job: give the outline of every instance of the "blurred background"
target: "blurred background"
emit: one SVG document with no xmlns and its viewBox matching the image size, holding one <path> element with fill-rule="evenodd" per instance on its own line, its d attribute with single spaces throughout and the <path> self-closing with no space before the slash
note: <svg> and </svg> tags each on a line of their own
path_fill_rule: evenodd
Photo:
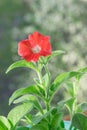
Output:
<svg viewBox="0 0 87 130">
<path fill-rule="evenodd" d="M 86 67 L 87 63 L 87 0 L 0 0 L 0 115 L 6 115 L 11 108 L 12 106 L 9 107 L 8 102 L 8 100 L 12 93 L 17 89 L 21 87 L 25 87 L 28 86 L 33 83 L 33 76 L 35 75 L 33 71 L 25 69 L 25 68 L 16 69 L 12 71 L 7 74 L 5 74 L 5 72 L 9 65 L 16 61 L 20 59 L 20 58 L 17 53 L 17 49 L 18 41 L 19 41 L 28 37 L 27 36 L 35 31 L 39 31 L 41 33 L 45 35 L 50 35 L 51 37 L 51 41 L 53 49 L 54 50 L 56 50 L 61 49 L 66 51 L 65 55 L 60 56 L 62 57 L 57 57 L 54 59 L 52 59 L 49 65 L 53 78 L 59 73 L 65 71 L 76 70 L 82 67 Z M 79 92 L 79 100 L 86 100 L 87 102 L 87 75 L 84 75 L 86 76 L 82 78 L 81 83 L 81 88 Z M 64 95 L 60 93 L 59 98 L 59 99 L 64 97 Z"/>
</svg>

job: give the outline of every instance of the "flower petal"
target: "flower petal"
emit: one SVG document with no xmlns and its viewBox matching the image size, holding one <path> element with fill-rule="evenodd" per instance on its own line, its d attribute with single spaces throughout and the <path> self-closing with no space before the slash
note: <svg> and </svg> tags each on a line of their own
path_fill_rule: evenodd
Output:
<svg viewBox="0 0 87 130">
<path fill-rule="evenodd" d="M 27 62 L 31 62 L 31 61 L 35 62 L 38 61 L 38 60 L 40 56 L 40 54 L 33 54 L 33 53 L 29 56 L 25 56 L 24 58 Z"/>
<path fill-rule="evenodd" d="M 50 42 L 49 43 L 50 37 L 49 36 L 45 36 L 41 42 L 40 43 L 41 48 L 42 46 L 41 54 L 42 56 L 46 56 L 51 54 L 52 50 L 52 48 Z"/>
<path fill-rule="evenodd" d="M 18 53 L 20 56 L 24 56 L 23 57 L 31 54 L 31 47 L 28 39 L 24 40 L 23 40 L 18 43 Z"/>
<path fill-rule="evenodd" d="M 32 48 L 33 47 L 39 44 L 41 40 L 42 40 L 44 36 L 38 32 L 35 32 L 27 37 L 29 38 Z"/>
</svg>

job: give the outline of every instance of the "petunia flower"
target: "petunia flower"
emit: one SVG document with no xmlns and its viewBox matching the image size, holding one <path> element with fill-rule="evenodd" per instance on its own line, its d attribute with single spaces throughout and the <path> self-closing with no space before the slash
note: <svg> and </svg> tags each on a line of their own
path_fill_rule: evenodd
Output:
<svg viewBox="0 0 87 130">
<path fill-rule="evenodd" d="M 38 61 L 40 56 L 47 56 L 51 54 L 52 50 L 52 48 L 50 42 L 50 37 L 49 36 L 45 36 L 39 33 L 39 32 L 35 32 L 27 37 L 29 38 L 24 40 L 23 40 L 18 43 L 18 54 L 24 59 L 28 62 L 33 61 L 35 62 Z"/>
</svg>

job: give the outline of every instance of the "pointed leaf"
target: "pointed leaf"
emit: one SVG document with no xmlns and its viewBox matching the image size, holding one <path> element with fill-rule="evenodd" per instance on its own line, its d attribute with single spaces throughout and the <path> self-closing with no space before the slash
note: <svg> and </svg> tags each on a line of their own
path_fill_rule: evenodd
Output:
<svg viewBox="0 0 87 130">
<path fill-rule="evenodd" d="M 0 130 L 8 130 L 8 129 L 2 121 L 0 121 Z"/>
<path fill-rule="evenodd" d="M 44 57 L 40 57 L 40 63 L 45 64 L 47 64 L 48 63 L 50 59 L 54 57 L 65 53 L 65 52 L 61 50 L 56 50 L 58 51 L 52 51 L 52 54 L 48 56 Z"/>
<path fill-rule="evenodd" d="M 86 130 L 87 128 L 87 116 L 84 115 L 80 113 L 76 113 L 73 117 L 72 122 L 72 126 L 73 126 L 78 129 L 81 130 Z"/>
<path fill-rule="evenodd" d="M 11 129 L 11 125 L 7 118 L 3 116 L 0 116 L 0 125 L 3 126 L 4 130 L 6 129 L 7 130 L 7 129 L 10 130 Z M 1 129 L 0 128 L 0 130 L 1 130 Z"/>
<path fill-rule="evenodd" d="M 63 114 L 58 112 L 58 113 L 55 114 L 52 119 L 51 124 L 52 129 L 58 129 L 56 128 L 60 127 L 63 115 Z"/>
<path fill-rule="evenodd" d="M 14 126 L 19 122 L 22 117 L 26 115 L 26 114 L 32 110 L 33 106 L 33 105 L 29 103 L 25 103 L 23 104 L 18 106 L 12 109 L 9 113 L 7 118 L 12 122 L 13 126 Z"/>
<path fill-rule="evenodd" d="M 62 50 L 55 50 L 57 51 L 53 51 L 51 55 L 51 57 L 54 57 L 60 55 L 60 54 L 64 54 L 66 52 Z"/>
<path fill-rule="evenodd" d="M 61 50 L 56 50 L 58 51 L 53 51 L 52 54 L 46 57 L 47 63 L 48 61 L 49 60 L 54 57 L 65 53 L 65 52 Z"/>
<path fill-rule="evenodd" d="M 69 99 L 58 102 L 57 107 L 56 107 L 58 111 L 62 111 L 62 110 L 64 106 L 65 105 L 71 113 L 72 111 L 72 106 L 75 99 L 76 98 L 69 98 Z"/>
<path fill-rule="evenodd" d="M 80 75 L 77 75 L 77 78 L 79 81 L 81 77 L 85 74 L 87 74 L 87 67 L 83 68 L 82 68 L 77 71 L 80 72 Z"/>
<path fill-rule="evenodd" d="M 39 113 L 36 115 L 32 117 L 32 121 L 34 125 L 35 123 L 35 125 L 41 122 L 41 120 L 47 118 L 45 117 L 49 116 L 50 112 L 51 114 L 52 109 L 50 110 L 44 114 L 42 115 Z"/>
<path fill-rule="evenodd" d="M 66 72 L 61 74 L 57 76 L 53 83 L 51 84 L 50 89 L 50 95 L 51 99 L 50 97 L 51 101 L 50 99 L 51 102 L 54 96 L 56 91 L 60 88 L 62 84 L 66 82 L 72 78 L 75 77 L 81 73 L 79 72 L 72 71 L 70 72 Z"/>
<path fill-rule="evenodd" d="M 74 112 L 73 111 L 73 106 L 75 99 L 76 98 L 71 98 L 67 100 L 66 100 L 65 104 L 70 113 Z"/>
<path fill-rule="evenodd" d="M 43 60 L 46 65 L 50 59 L 54 57 L 65 53 L 65 52 L 61 50 L 56 50 L 58 51 L 52 51 L 52 54 L 48 56 L 42 58 L 42 62 L 43 64 Z"/>
<path fill-rule="evenodd" d="M 38 91 L 36 86 L 30 86 L 26 88 L 21 88 L 15 91 L 12 95 L 9 100 L 9 104 L 10 104 L 17 98 L 22 95 L 30 93 L 30 94 L 34 94 L 40 96 L 41 96 L 39 92 Z"/>
<path fill-rule="evenodd" d="M 48 130 L 48 126 L 45 126 L 41 124 L 38 124 L 34 126 L 30 129 L 33 130 Z"/>
<path fill-rule="evenodd" d="M 67 81 L 73 77 L 75 77 L 81 73 L 79 72 L 72 71 L 70 72 L 66 72 L 61 74 L 57 76 L 52 85 L 51 89 L 52 91 L 56 91 L 60 86 L 62 84 Z"/>
<path fill-rule="evenodd" d="M 75 77 L 81 73 L 73 71 L 72 71 L 70 72 L 66 72 L 61 74 L 54 80 L 54 84 L 57 85 L 59 85 L 65 82 L 70 79 L 70 78 Z"/>
<path fill-rule="evenodd" d="M 71 83 L 69 80 L 65 85 L 66 91 L 67 89 L 68 95 L 69 93 L 71 97 L 74 97 L 74 92 L 72 80 Z"/>
<path fill-rule="evenodd" d="M 38 100 L 35 96 L 31 95 L 27 95 L 29 94 L 22 96 L 15 100 L 13 103 L 19 103 L 23 102 L 21 103 L 25 102 L 32 103 L 34 107 L 35 107 L 43 114 L 42 108 Z"/>
<path fill-rule="evenodd" d="M 49 83 L 49 77 L 47 73 L 46 73 L 43 78 L 43 82 L 45 87 L 47 87 Z"/>
<path fill-rule="evenodd" d="M 28 127 L 20 126 L 15 129 L 17 130 L 29 130 L 29 128 Z"/>
<path fill-rule="evenodd" d="M 7 73 L 13 69 L 15 68 L 22 67 L 27 67 L 32 69 L 36 71 L 38 70 L 35 63 L 33 62 L 26 62 L 25 60 L 22 60 L 18 61 L 9 66 L 6 72 Z"/>
</svg>

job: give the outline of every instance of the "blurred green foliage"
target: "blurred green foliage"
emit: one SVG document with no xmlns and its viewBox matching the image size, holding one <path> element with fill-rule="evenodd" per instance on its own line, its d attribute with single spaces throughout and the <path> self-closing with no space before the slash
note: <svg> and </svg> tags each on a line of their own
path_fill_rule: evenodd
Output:
<svg viewBox="0 0 87 130">
<path fill-rule="evenodd" d="M 50 35 L 51 37 L 51 42 L 54 50 L 58 49 L 62 49 L 66 51 L 66 53 L 64 56 L 55 58 L 51 61 L 49 66 L 54 78 L 57 73 L 58 73 L 62 71 L 70 70 L 74 70 L 81 67 L 85 67 L 87 62 L 87 31 L 87 1 L 85 0 L 65 0 L 67 1 L 61 0 L 1 0 L 0 3 L 0 105 L 0 113 L 6 115 L 9 109 L 10 109 L 8 105 L 7 106 L 9 96 L 11 95 L 14 90 L 20 87 L 25 87 L 33 82 L 33 78 L 34 74 L 31 70 L 27 71 L 26 69 L 22 68 L 11 72 L 6 75 L 5 72 L 8 66 L 15 61 L 16 61 L 21 58 L 17 55 L 17 45 L 20 40 L 27 38 L 27 36 L 31 33 L 35 31 L 39 31 L 45 35 Z M 61 99 L 61 94 L 60 97 Z"/>
</svg>

